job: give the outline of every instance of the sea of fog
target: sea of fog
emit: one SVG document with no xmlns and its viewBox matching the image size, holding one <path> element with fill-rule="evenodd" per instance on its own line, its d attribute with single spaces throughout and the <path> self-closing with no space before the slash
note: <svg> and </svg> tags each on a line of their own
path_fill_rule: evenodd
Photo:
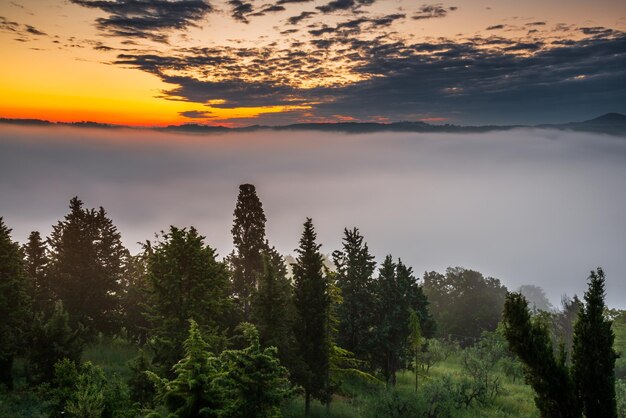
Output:
<svg viewBox="0 0 626 418">
<path fill-rule="evenodd" d="M 563 294 L 583 294 L 589 270 L 602 265 L 607 275 L 607 302 L 614 307 L 626 308 L 626 138 L 593 134 L 530 129 L 476 134 L 387 133 L 355 135 L 314 132 L 262 132 L 213 135 L 179 134 L 146 130 L 98 129 L 58 127 L 0 126 L 0 215 L 13 230 L 13 238 L 23 243 L 32 229 L 47 235 L 53 225 L 67 213 L 68 199 L 77 194 L 88 207 L 104 206 L 119 229 L 127 246 L 136 253 L 139 242 L 154 238 L 155 233 L 171 226 L 196 226 L 221 256 L 231 252 L 230 228 L 239 183 L 255 183 L 267 215 L 267 238 L 284 254 L 294 253 L 305 217 L 312 217 L 325 254 L 339 248 L 344 227 L 359 227 L 379 262 L 388 252 L 411 265 L 419 276 L 426 270 L 442 271 L 448 266 L 464 266 L 501 279 L 511 290 L 528 283 L 542 286 L 555 305 Z"/>
</svg>

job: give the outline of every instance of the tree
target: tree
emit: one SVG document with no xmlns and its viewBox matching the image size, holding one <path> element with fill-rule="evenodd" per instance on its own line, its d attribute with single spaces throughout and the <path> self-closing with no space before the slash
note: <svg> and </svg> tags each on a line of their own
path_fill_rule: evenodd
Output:
<svg viewBox="0 0 626 418">
<path fill-rule="evenodd" d="M 299 248 L 295 250 L 297 254 L 296 262 L 293 266 L 296 318 L 294 326 L 294 333 L 297 341 L 298 353 L 302 366 L 294 376 L 296 380 L 305 390 L 305 415 L 309 414 L 311 397 L 315 397 L 324 401 L 327 390 L 329 375 L 330 337 L 329 339 L 328 319 L 330 300 L 328 288 L 328 282 L 323 272 L 323 258 L 319 251 L 321 246 L 316 243 L 316 235 L 311 218 L 307 218 L 301 238 Z"/>
<path fill-rule="evenodd" d="M 544 290 L 540 286 L 532 285 L 523 285 L 519 288 L 518 292 L 522 294 L 526 299 L 529 303 L 529 306 L 535 311 L 540 311 L 551 312 L 554 308 L 545 294 Z"/>
<path fill-rule="evenodd" d="M 252 418 L 260 418 L 280 416 L 280 404 L 293 393 L 286 369 L 280 364 L 275 347 L 261 348 L 258 333 L 254 325 L 247 323 L 241 323 L 240 328 L 243 332 L 244 337 L 248 342 L 248 347 L 241 350 L 225 350 L 220 356 L 220 361 L 224 370 L 223 374 L 218 378 L 217 382 L 224 390 L 226 402 L 222 409 L 223 416 L 229 417 Z"/>
<path fill-rule="evenodd" d="M 66 359 L 78 364 L 84 347 L 83 337 L 84 331 L 81 324 L 77 329 L 70 328 L 69 317 L 61 301 L 57 301 L 49 313 L 39 312 L 34 319 L 30 336 L 28 352 L 29 369 L 31 380 L 38 383 L 50 382 L 54 376 L 54 365 L 61 360 Z"/>
<path fill-rule="evenodd" d="M 34 231 L 29 235 L 27 244 L 23 248 L 25 259 L 25 271 L 28 282 L 29 295 L 33 305 L 33 313 L 41 312 L 50 310 L 54 303 L 54 298 L 46 274 L 48 259 L 46 253 L 46 246 L 41 237 L 39 231 Z"/>
<path fill-rule="evenodd" d="M 561 311 L 555 314 L 555 323 L 556 333 L 558 337 L 563 343 L 568 356 L 568 363 L 571 362 L 571 357 L 574 332 L 574 325 L 577 319 L 583 304 L 575 294 L 571 299 L 565 295 L 561 298 Z"/>
<path fill-rule="evenodd" d="M 256 193 L 255 185 L 242 183 L 239 187 L 239 194 L 234 214 L 234 220 L 231 232 L 235 249 L 229 258 L 233 275 L 232 279 L 233 292 L 242 310 L 245 322 L 250 320 L 250 304 L 252 296 L 257 287 L 257 281 L 263 270 L 262 254 L 267 248 L 265 237 L 265 227 L 266 219 L 262 205 Z"/>
<path fill-rule="evenodd" d="M 25 277 L 23 256 L 18 243 L 13 241 L 10 236 L 11 230 L 6 226 L 2 217 L 0 217 L 0 350 L 0 384 L 6 385 L 10 390 L 13 386 L 12 373 L 13 359 L 23 346 L 27 328 L 27 320 L 29 316 L 30 303 L 27 291 L 27 282 Z"/>
<path fill-rule="evenodd" d="M 589 418 L 606 418 L 617 417 L 615 390 L 615 376 L 614 372 L 615 362 L 618 356 L 613 347 L 615 336 L 611 327 L 613 322 L 606 318 L 604 313 L 605 309 L 604 296 L 605 276 L 602 268 L 598 268 L 590 273 L 588 289 L 584 296 L 585 303 L 579 312 L 574 329 L 572 360 L 572 373 L 576 383 L 576 388 L 581 402 L 584 415 Z"/>
<path fill-rule="evenodd" d="M 202 337 L 199 325 L 195 321 L 190 320 L 188 336 L 184 342 L 184 350 L 180 360 L 174 366 L 174 379 L 161 378 L 154 373 L 147 372 L 157 384 L 157 400 L 163 403 L 172 416 L 182 418 L 193 418 L 201 416 L 208 417 L 218 417 L 222 406 L 224 394 L 220 387 L 216 385 L 215 381 L 220 374 L 221 365 L 218 358 L 211 354 L 209 346 Z M 160 415 L 154 413 L 155 417 Z"/>
<path fill-rule="evenodd" d="M 372 313 L 373 341 L 371 351 L 373 366 L 381 370 L 386 382 L 395 386 L 397 371 L 405 366 L 406 362 L 414 359 L 414 352 L 410 349 L 411 321 L 411 312 L 414 313 L 420 325 L 420 332 L 422 337 L 431 337 L 434 330 L 434 325 L 428 311 L 428 303 L 410 267 L 406 266 L 400 259 L 396 264 L 389 254 L 380 267 L 378 276 L 374 282 L 375 305 Z"/>
<path fill-rule="evenodd" d="M 443 337 L 451 336 L 460 340 L 463 345 L 467 345 L 479 339 L 483 331 L 494 331 L 501 319 L 504 302 L 507 290 L 498 279 L 489 277 L 485 278 L 480 272 L 457 267 L 447 269 L 445 275 L 435 272 L 428 272 L 424 274 L 423 289 L 430 303 L 429 307 L 438 328 L 438 334 Z"/>
<path fill-rule="evenodd" d="M 189 319 L 196 319 L 199 328 L 212 334 L 223 321 L 230 307 L 230 301 L 228 295 L 228 271 L 224 264 L 216 260 L 216 251 L 204 243 L 204 237 L 200 235 L 195 228 L 183 229 L 171 226 L 169 232 L 162 235 L 163 241 L 149 248 L 148 255 L 147 278 L 149 285 L 148 310 L 147 312 L 155 355 L 154 361 L 167 373 L 183 353 L 183 343 L 186 337 L 186 324 Z"/>
<path fill-rule="evenodd" d="M 374 301 L 372 285 L 373 281 L 372 277 L 376 264 L 373 257 L 369 252 L 367 244 L 363 242 L 364 238 L 356 227 L 352 230 L 344 229 L 343 247 L 341 251 L 334 251 L 333 260 L 337 270 L 336 275 L 337 284 L 341 291 L 343 301 L 338 308 L 339 325 L 337 342 L 339 346 L 355 354 L 358 359 L 365 359 L 370 338 L 370 317 Z"/>
<path fill-rule="evenodd" d="M 417 393 L 418 387 L 419 354 L 422 344 L 422 335 L 420 323 L 419 318 L 414 310 L 410 310 L 409 321 L 409 345 L 414 358 L 415 366 L 415 390 Z"/>
<path fill-rule="evenodd" d="M 147 309 L 149 293 L 148 268 L 148 258 L 151 248 L 147 242 L 145 251 L 138 255 L 129 257 L 127 262 L 124 267 L 125 272 L 121 284 L 120 299 L 122 319 L 122 324 L 128 336 L 141 345 L 146 342 L 150 325 L 146 317 L 145 313 Z"/>
<path fill-rule="evenodd" d="M 251 317 L 258 330 L 260 341 L 263 346 L 275 346 L 278 350 L 278 355 L 282 363 L 290 368 L 294 368 L 294 344 L 293 324 L 295 313 L 293 302 L 293 287 L 286 275 L 286 268 L 281 255 L 273 248 L 264 253 L 263 273 L 259 278 L 257 291 L 253 296 L 251 308 Z"/>
<path fill-rule="evenodd" d="M 79 322 L 83 323 L 93 334 L 98 332 L 111 333 L 117 330 L 119 323 L 119 305 L 120 285 L 124 263 L 128 254 L 121 242 L 121 236 L 102 207 L 98 210 L 83 208 L 83 203 L 75 196 L 70 202 L 70 213 L 53 227 L 53 231 L 48 241 L 50 246 L 49 279 L 54 292 L 63 302 L 70 316 L 70 320 L 74 327 Z"/>
<path fill-rule="evenodd" d="M 516 354 L 525 365 L 525 373 L 526 379 L 535 392 L 535 403 L 543 417 L 576 418 L 581 417 L 581 411 L 575 385 L 566 364 L 566 356 L 562 345 L 559 356 L 555 356 L 553 347 L 547 326 L 544 322 L 531 320 L 526 299 L 520 293 L 509 293 L 506 297 L 503 314 L 504 334 L 508 342 L 510 350 Z"/>
</svg>

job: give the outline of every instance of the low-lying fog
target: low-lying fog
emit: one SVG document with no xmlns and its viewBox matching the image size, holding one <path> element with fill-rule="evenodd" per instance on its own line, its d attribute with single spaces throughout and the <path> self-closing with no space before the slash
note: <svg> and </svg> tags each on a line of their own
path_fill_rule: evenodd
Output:
<svg viewBox="0 0 626 418">
<path fill-rule="evenodd" d="M 47 235 L 53 225 L 67 213 L 68 199 L 77 194 L 88 207 L 104 206 L 119 229 L 127 246 L 136 253 L 139 241 L 153 238 L 155 233 L 171 225 L 194 225 L 223 256 L 231 250 L 230 228 L 239 183 L 254 183 L 266 211 L 268 239 L 284 254 L 294 253 L 306 215 L 312 217 L 325 253 L 339 248 L 344 227 L 359 227 L 379 262 L 388 252 L 412 265 L 419 276 L 426 270 L 442 271 L 448 266 L 464 266 L 501 279 L 511 290 L 528 283 L 542 286 L 556 306 L 562 294 L 583 294 L 589 270 L 601 265 L 607 274 L 607 301 L 611 307 L 626 308 L 626 138 L 600 135 L 540 130 L 522 130 L 476 134 L 427 134 L 405 133 L 352 135 L 311 132 L 263 132 L 216 135 L 175 134 L 143 130 L 0 126 L 0 215 L 13 230 L 13 238 L 23 243 L 32 229 Z"/>
</svg>

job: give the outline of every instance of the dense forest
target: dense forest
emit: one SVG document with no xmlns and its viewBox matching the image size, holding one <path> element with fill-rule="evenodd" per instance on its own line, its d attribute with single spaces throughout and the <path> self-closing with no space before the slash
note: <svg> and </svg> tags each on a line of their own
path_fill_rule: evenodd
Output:
<svg viewBox="0 0 626 418">
<path fill-rule="evenodd" d="M 358 228 L 344 229 L 341 249 L 323 253 L 311 218 L 306 218 L 294 257 L 281 255 L 266 237 L 266 216 L 254 185 L 242 184 L 239 189 L 232 227 L 233 251 L 222 259 L 195 227 L 172 227 L 143 243 L 140 253 L 133 255 L 123 245 L 120 233 L 104 209 L 89 209 L 76 197 L 70 201 L 69 211 L 46 238 L 34 230 L 22 246 L 11 235 L 11 228 L 0 217 L 0 417 L 265 417 L 292 416 L 385 417 L 519 416 L 608 418 L 626 415 L 626 359 L 618 357 L 626 347 L 626 311 L 609 309 L 605 304 L 605 275 L 601 268 L 591 271 L 583 298 L 564 296 L 560 308 L 553 307 L 539 286 L 528 285 L 510 292 L 499 280 L 462 267 L 426 272 L 420 277 L 402 260 L 388 254 L 378 263 Z"/>
</svg>

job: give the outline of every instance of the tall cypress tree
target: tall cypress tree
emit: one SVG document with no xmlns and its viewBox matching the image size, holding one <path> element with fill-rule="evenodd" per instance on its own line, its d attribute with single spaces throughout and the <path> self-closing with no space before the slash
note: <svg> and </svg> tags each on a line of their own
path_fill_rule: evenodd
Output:
<svg viewBox="0 0 626 418">
<path fill-rule="evenodd" d="M 231 232 L 233 237 L 234 250 L 229 259 L 232 271 L 233 291 L 242 311 L 245 321 L 250 321 L 250 300 L 257 287 L 258 278 L 263 272 L 262 252 L 267 249 L 265 235 L 265 227 L 266 219 L 262 205 L 256 193 L 255 185 L 242 183 L 239 187 L 239 193 L 234 214 L 234 220 Z"/>
<path fill-rule="evenodd" d="M 48 259 L 46 253 L 46 247 L 38 231 L 32 231 L 28 238 L 28 242 L 24 245 L 23 250 L 25 257 L 25 271 L 28 281 L 28 289 L 33 305 L 33 311 L 38 312 L 49 311 L 52 307 L 54 298 L 51 292 L 50 285 L 46 276 L 46 270 L 48 263 Z"/>
<path fill-rule="evenodd" d="M 323 272 L 323 258 L 319 250 L 321 246 L 316 243 L 316 235 L 311 218 L 307 218 L 301 238 L 299 247 L 296 251 L 297 255 L 296 262 L 293 266 L 296 319 L 294 326 L 294 331 L 297 343 L 299 358 L 302 364 L 295 376 L 296 380 L 305 390 L 305 415 L 309 414 L 311 397 L 326 401 L 329 372 L 330 341 L 328 327 L 329 323 L 328 319 L 330 300 L 327 280 Z"/>
<path fill-rule="evenodd" d="M 13 386 L 12 373 L 13 359 L 23 345 L 26 334 L 27 321 L 29 316 L 29 299 L 27 291 L 27 283 L 25 278 L 23 257 L 18 243 L 11 240 L 10 234 L 11 230 L 5 225 L 2 217 L 0 217 L 0 384 L 6 385 L 10 390 Z"/>
<path fill-rule="evenodd" d="M 74 324 L 81 322 L 93 333 L 98 332 L 112 333 L 119 327 L 119 301 L 121 276 L 123 272 L 123 264 L 128 254 L 121 242 L 121 236 L 103 209 L 84 209 L 82 201 L 75 197 L 70 202 L 70 213 L 54 227 L 49 240 L 50 249 L 49 274 L 50 283 L 55 293 L 62 301 L 70 316 L 70 321 Z"/>
<path fill-rule="evenodd" d="M 344 229 L 343 247 L 341 251 L 334 251 L 333 256 L 333 261 L 337 269 L 336 280 L 338 286 L 341 290 L 343 301 L 338 307 L 339 326 L 338 331 L 338 345 L 354 353 L 358 359 L 365 359 L 368 351 L 367 346 L 370 339 L 370 328 L 371 315 L 374 301 L 372 284 L 373 280 L 372 276 L 376 265 L 374 258 L 369 252 L 368 247 L 358 229 L 355 228 L 351 230 Z"/>
<path fill-rule="evenodd" d="M 613 347 L 615 337 L 612 328 L 612 321 L 606 318 L 604 298 L 605 275 L 601 267 L 591 272 L 588 289 L 584 297 L 585 303 L 580 310 L 574 329 L 572 360 L 572 371 L 576 384 L 577 391 L 582 403 L 582 408 L 585 416 L 589 418 L 608 418 L 617 417 L 617 410 L 615 392 L 615 375 L 614 370 L 615 362 L 618 356 Z"/>
</svg>

